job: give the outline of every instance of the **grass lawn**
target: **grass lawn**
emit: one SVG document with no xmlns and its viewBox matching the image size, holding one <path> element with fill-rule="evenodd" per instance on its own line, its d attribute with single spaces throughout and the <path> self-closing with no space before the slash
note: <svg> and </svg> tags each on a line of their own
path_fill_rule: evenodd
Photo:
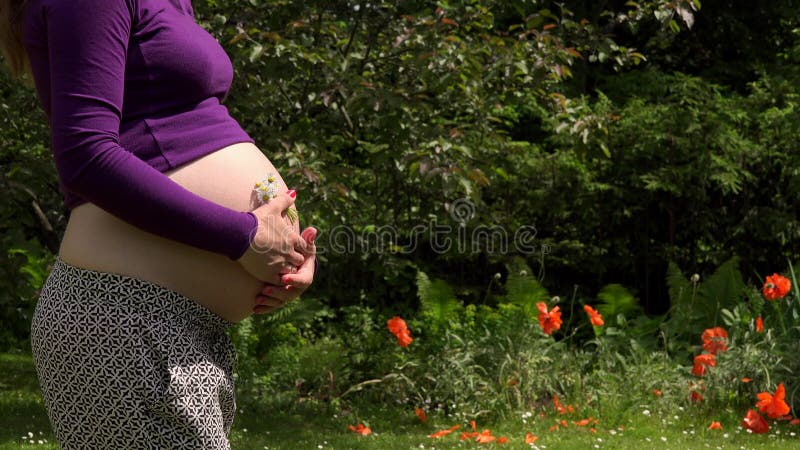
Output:
<svg viewBox="0 0 800 450">
<path fill-rule="evenodd" d="M 255 407 L 243 407 L 236 419 L 231 439 L 233 449 L 281 449 L 285 450 L 324 449 L 437 449 L 452 448 L 627 449 L 781 449 L 800 448 L 800 428 L 784 423 L 776 424 L 767 435 L 750 435 L 739 426 L 742 414 L 736 411 L 724 412 L 718 417 L 700 417 L 696 411 L 682 411 L 664 418 L 651 411 L 657 409 L 651 405 L 641 405 L 634 409 L 613 412 L 613 425 L 601 416 L 594 433 L 573 423 L 581 418 L 571 417 L 567 428 L 547 431 L 560 417 L 517 417 L 494 424 L 478 424 L 478 432 L 489 427 L 495 436 L 508 436 L 509 442 L 504 445 L 494 444 L 482 445 L 472 441 L 459 441 L 460 432 L 469 430 L 467 424 L 452 434 L 438 439 L 427 438 L 427 434 L 457 424 L 440 417 L 432 417 L 424 425 L 410 412 L 391 407 L 359 406 L 350 412 L 324 412 L 317 408 L 299 405 L 290 412 L 278 411 Z M 47 421 L 37 383 L 31 357 L 23 354 L 0 354 L 0 449 L 39 448 L 58 448 Z M 361 436 L 347 430 L 347 424 L 366 423 L 374 430 L 370 436 Z M 524 436 L 528 431 L 540 437 L 534 445 L 524 445 Z M 710 420 L 721 420 L 724 430 L 707 430 Z"/>
</svg>

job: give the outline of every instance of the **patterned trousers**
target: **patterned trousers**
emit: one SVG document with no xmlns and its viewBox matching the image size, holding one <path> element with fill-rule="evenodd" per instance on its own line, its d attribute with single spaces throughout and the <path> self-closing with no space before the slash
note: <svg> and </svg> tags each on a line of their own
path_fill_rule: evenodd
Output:
<svg viewBox="0 0 800 450">
<path fill-rule="evenodd" d="M 58 258 L 42 289 L 32 322 L 32 350 L 45 405 L 56 436 L 64 449 L 229 449 L 228 436 L 235 412 L 234 380 L 235 352 L 225 331 L 231 324 L 185 296 L 152 283 L 118 274 L 99 272 L 72 266 Z"/>
</svg>

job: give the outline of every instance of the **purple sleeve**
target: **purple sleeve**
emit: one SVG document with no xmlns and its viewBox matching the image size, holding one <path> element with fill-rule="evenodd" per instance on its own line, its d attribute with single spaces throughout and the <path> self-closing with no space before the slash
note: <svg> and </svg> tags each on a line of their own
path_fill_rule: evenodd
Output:
<svg viewBox="0 0 800 450">
<path fill-rule="evenodd" d="M 184 188 L 122 147 L 119 142 L 126 57 L 134 9 L 133 0 L 58 0 L 51 3 L 46 15 L 50 70 L 51 116 L 52 145 L 58 174 L 66 188 L 119 218 L 144 230 L 169 239 L 237 259 L 247 250 L 257 223 L 255 215 L 230 209 L 203 198 Z"/>
</svg>

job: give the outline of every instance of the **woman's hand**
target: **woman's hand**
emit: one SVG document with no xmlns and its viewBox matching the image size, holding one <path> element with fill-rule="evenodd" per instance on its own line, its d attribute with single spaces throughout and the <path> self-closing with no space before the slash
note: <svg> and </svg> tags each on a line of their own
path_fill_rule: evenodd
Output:
<svg viewBox="0 0 800 450">
<path fill-rule="evenodd" d="M 237 260 L 247 272 L 256 278 L 267 283 L 281 284 L 282 274 L 287 273 L 291 268 L 301 266 L 308 258 L 304 255 L 309 254 L 309 243 L 295 231 L 285 218 L 285 210 L 294 204 L 296 192 L 291 189 L 252 211 L 258 220 L 258 226 L 250 246 L 244 254 Z"/>
<path fill-rule="evenodd" d="M 308 252 L 306 258 L 295 273 L 283 273 L 281 276 L 281 284 L 266 284 L 263 289 L 260 295 L 256 296 L 256 305 L 253 309 L 254 313 L 259 314 L 270 313 L 282 307 L 287 303 L 299 297 L 313 282 L 316 256 L 315 254 L 316 250 L 314 240 L 317 234 L 317 230 L 312 227 L 304 229 L 301 235 L 308 245 Z"/>
</svg>

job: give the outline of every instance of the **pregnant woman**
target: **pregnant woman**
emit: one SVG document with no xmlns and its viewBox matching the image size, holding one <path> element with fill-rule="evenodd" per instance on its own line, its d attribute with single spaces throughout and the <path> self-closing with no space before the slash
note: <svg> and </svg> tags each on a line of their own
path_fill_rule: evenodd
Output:
<svg viewBox="0 0 800 450">
<path fill-rule="evenodd" d="M 0 0 L 0 43 L 9 66 L 19 74 L 29 66 L 41 105 L 49 120 L 52 149 L 64 199 L 71 212 L 57 259 L 42 289 L 32 323 L 32 348 L 49 418 L 63 448 L 121 449 L 156 448 L 230 448 L 227 437 L 235 410 L 232 372 L 236 359 L 225 329 L 252 314 L 270 311 L 297 297 L 313 280 L 315 261 L 314 228 L 299 233 L 292 209 L 296 193 L 287 189 L 274 167 L 222 105 L 234 76 L 231 62 L 216 40 L 195 22 L 190 0 Z"/>
</svg>

